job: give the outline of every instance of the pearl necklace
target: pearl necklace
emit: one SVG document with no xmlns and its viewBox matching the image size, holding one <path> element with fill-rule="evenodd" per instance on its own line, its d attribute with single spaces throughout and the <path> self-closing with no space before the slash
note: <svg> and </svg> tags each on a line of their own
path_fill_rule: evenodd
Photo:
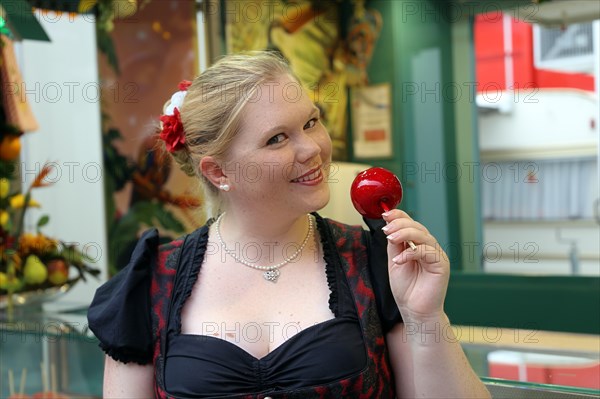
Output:
<svg viewBox="0 0 600 399">
<path fill-rule="evenodd" d="M 227 247 L 220 233 L 220 222 L 225 213 L 224 211 L 217 219 L 215 223 L 215 230 L 217 238 L 224 251 L 232 257 L 235 261 L 251 268 L 264 271 L 263 276 L 266 280 L 275 283 L 280 275 L 279 268 L 291 262 L 299 256 L 306 245 L 313 231 L 313 220 L 310 214 L 307 215 L 309 224 L 306 236 L 297 250 L 289 257 L 285 257 L 283 261 L 274 265 L 264 266 L 251 263 L 236 255 L 235 251 Z"/>
</svg>

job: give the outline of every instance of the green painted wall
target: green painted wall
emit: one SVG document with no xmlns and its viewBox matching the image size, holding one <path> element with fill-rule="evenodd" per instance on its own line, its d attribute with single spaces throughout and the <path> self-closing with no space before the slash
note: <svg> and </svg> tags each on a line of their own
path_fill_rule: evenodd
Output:
<svg viewBox="0 0 600 399">
<path fill-rule="evenodd" d="M 480 163 L 479 152 L 476 99 L 475 80 L 475 63 L 473 33 L 473 18 L 467 15 L 452 23 L 451 33 L 452 47 L 453 82 L 453 92 L 448 96 L 453 105 L 455 130 L 454 145 L 446 147 L 453 157 L 453 164 L 449 165 L 448 170 L 455 171 L 453 175 L 448 174 L 457 198 L 455 213 L 456 217 L 454 221 L 458 224 L 460 232 L 460 243 L 455 248 L 460 251 L 461 271 L 482 271 L 482 245 L 476 245 L 483 242 L 481 203 L 480 197 L 481 189 L 479 167 Z"/>
<path fill-rule="evenodd" d="M 451 58 L 451 23 L 446 19 L 441 17 L 440 1 L 385 1 L 372 0 L 368 5 L 379 10 L 384 18 L 383 30 L 376 48 L 369 72 L 371 84 L 387 82 L 392 84 L 394 156 L 390 160 L 359 160 L 390 169 L 400 177 L 404 188 L 404 199 L 400 207 L 427 226 L 450 255 L 453 266 L 457 267 L 462 264 L 459 252 L 453 250 L 459 241 L 460 231 L 456 203 L 458 199 L 456 185 L 446 179 L 446 165 L 454 160 L 455 129 L 453 105 L 444 100 L 444 88 L 450 84 L 453 78 Z"/>
<path fill-rule="evenodd" d="M 544 330 L 596 334 L 600 334 L 600 282 L 598 278 L 583 277 L 494 275 L 479 273 L 457 273 L 451 277 L 446 302 L 446 311 L 453 324 L 503 327 L 535 331 Z"/>
<path fill-rule="evenodd" d="M 490 0 L 466 3 L 430 0 L 371 0 L 368 6 L 379 10 L 383 17 L 383 28 L 369 69 L 370 83 L 375 84 L 388 82 L 392 84 L 394 153 L 391 159 L 356 159 L 351 154 L 350 159 L 388 168 L 400 177 L 404 188 L 404 197 L 401 208 L 426 225 L 436 237 L 449 255 L 454 270 L 479 271 L 482 266 L 481 244 L 482 238 L 478 147 L 475 96 L 475 74 L 472 20 L 477 12 L 496 12 L 508 8 L 513 15 L 530 15 L 536 7 L 526 0 L 513 0 L 500 3 Z M 512 9 L 520 4 L 518 11 Z"/>
</svg>

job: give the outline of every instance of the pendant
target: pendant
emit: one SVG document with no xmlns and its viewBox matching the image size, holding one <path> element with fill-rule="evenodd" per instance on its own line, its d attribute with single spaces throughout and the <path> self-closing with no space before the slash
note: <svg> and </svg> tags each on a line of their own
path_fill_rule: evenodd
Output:
<svg viewBox="0 0 600 399">
<path fill-rule="evenodd" d="M 266 271 L 263 274 L 264 279 L 271 282 L 276 283 L 278 278 L 280 275 L 280 271 L 277 269 L 274 269 Z"/>
</svg>

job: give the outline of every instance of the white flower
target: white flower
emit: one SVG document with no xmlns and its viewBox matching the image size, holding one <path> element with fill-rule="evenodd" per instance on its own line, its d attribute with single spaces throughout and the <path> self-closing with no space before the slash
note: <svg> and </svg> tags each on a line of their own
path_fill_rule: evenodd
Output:
<svg viewBox="0 0 600 399">
<path fill-rule="evenodd" d="M 165 115 L 173 115 L 174 113 L 174 108 L 177 107 L 179 111 L 180 110 L 187 92 L 188 91 L 178 91 L 172 95 L 170 103 L 166 108 L 165 111 Z"/>
</svg>

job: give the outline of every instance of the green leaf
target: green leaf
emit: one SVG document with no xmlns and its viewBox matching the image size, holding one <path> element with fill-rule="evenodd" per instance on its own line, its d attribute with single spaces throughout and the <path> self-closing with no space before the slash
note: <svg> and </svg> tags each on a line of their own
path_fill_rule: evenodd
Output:
<svg viewBox="0 0 600 399">
<path fill-rule="evenodd" d="M 137 235 L 140 228 L 140 223 L 133 215 L 127 214 L 113 224 L 109 237 L 109 270 L 112 276 L 113 275 L 126 265 L 121 263 L 119 259 L 123 258 L 123 255 L 133 242 L 137 241 Z"/>
<path fill-rule="evenodd" d="M 153 221 L 157 208 L 156 204 L 146 201 L 142 201 L 134 204 L 129 210 L 128 214 L 135 218 L 141 223 L 143 223 L 149 226 L 153 226 Z"/>
<path fill-rule="evenodd" d="M 111 141 L 118 140 L 122 140 L 122 135 L 121 135 L 119 130 L 114 128 L 109 128 L 105 134 L 105 136 L 106 140 Z"/>
<path fill-rule="evenodd" d="M 0 160 L 0 178 L 5 178 L 10 179 L 14 176 L 16 169 L 16 161 L 8 161 Z"/>
<path fill-rule="evenodd" d="M 113 68 L 117 75 L 120 75 L 120 71 L 119 64 L 114 45 L 114 43 L 110 34 L 110 33 L 100 27 L 102 24 L 98 21 L 97 25 L 98 29 L 96 29 L 97 37 L 97 45 L 100 52 L 106 55 L 109 65 Z"/>
<path fill-rule="evenodd" d="M 165 229 L 170 230 L 177 233 L 183 233 L 185 230 L 185 226 L 176 218 L 174 214 L 162 206 L 159 206 L 155 214 L 157 220 L 161 225 Z"/>
<path fill-rule="evenodd" d="M 45 214 L 46 215 L 41 216 L 37 223 L 36 228 L 38 231 L 39 233 L 39 229 L 47 224 L 49 224 L 48 223 L 50 219 L 49 215 Z"/>
<path fill-rule="evenodd" d="M 109 226 L 109 268 L 113 274 L 119 270 L 119 266 L 123 267 L 123 260 L 119 261 L 127 251 L 137 240 L 137 235 L 144 227 L 159 225 L 164 229 L 179 233 L 185 233 L 185 226 L 177 219 L 173 213 L 166 209 L 162 203 L 147 201 L 141 201 L 135 203 L 129 208 L 128 212 L 119 219 L 112 222 Z"/>
<path fill-rule="evenodd" d="M 185 231 L 185 226 L 169 211 L 164 207 L 162 203 L 146 201 L 135 203 L 129 210 L 128 215 L 135 215 L 135 218 L 141 223 L 151 226 L 155 225 L 155 221 L 165 229 L 180 233 Z"/>
<path fill-rule="evenodd" d="M 114 145 L 113 141 L 121 138 L 120 132 L 115 129 L 109 129 L 103 136 L 103 158 L 106 174 L 106 179 L 113 180 L 113 189 L 115 192 L 121 190 L 127 183 L 131 181 L 135 168 L 131 165 L 129 160 L 124 156 L 120 154 Z"/>
</svg>

